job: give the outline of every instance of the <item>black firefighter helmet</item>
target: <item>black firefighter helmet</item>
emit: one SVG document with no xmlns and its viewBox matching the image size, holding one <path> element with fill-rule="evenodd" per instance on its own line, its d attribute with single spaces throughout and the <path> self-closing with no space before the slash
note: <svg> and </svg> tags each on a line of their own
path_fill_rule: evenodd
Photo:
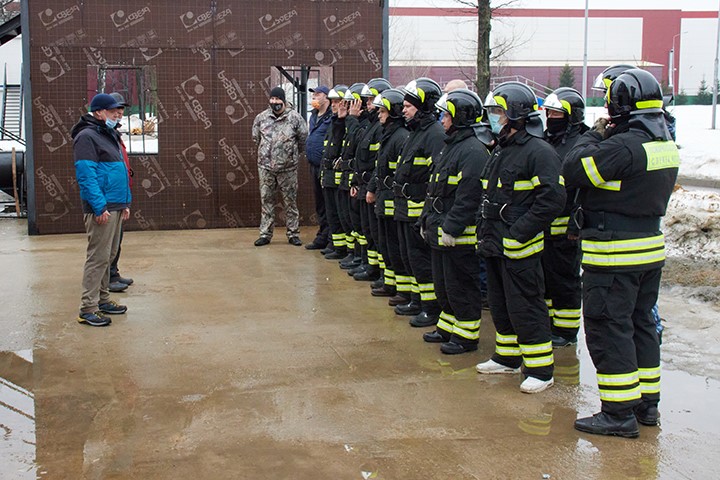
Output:
<svg viewBox="0 0 720 480">
<path fill-rule="evenodd" d="M 389 111 L 389 117 L 393 119 L 402 119 L 403 115 L 402 111 L 403 109 L 404 93 L 397 89 L 391 88 L 384 91 L 375 97 L 372 104 L 379 108 L 382 107 Z"/>
<path fill-rule="evenodd" d="M 419 110 L 426 113 L 434 112 L 436 102 L 438 101 L 442 94 L 442 90 L 437 82 L 427 77 L 421 77 L 408 83 L 403 89 L 405 96 L 404 100 L 409 102 Z"/>
<path fill-rule="evenodd" d="M 467 89 L 458 89 L 442 95 L 436 104 L 436 107 L 452 118 L 452 124 L 457 128 L 469 127 L 477 124 L 482 121 L 484 110 L 482 102 L 479 96 L 475 93 Z"/>
</svg>

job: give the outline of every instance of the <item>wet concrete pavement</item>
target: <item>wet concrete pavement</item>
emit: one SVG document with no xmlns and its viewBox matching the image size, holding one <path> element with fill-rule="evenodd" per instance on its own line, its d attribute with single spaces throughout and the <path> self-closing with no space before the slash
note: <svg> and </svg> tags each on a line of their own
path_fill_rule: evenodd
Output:
<svg viewBox="0 0 720 480">
<path fill-rule="evenodd" d="M 85 240 L 83 235 L 27 237 L 23 221 L 0 219 L 0 478 L 175 479 L 473 479 L 506 478 L 530 479 L 621 478 L 716 478 L 715 455 L 720 449 L 720 382 L 713 372 L 698 373 L 679 357 L 663 373 L 660 428 L 641 427 L 641 438 L 633 440 L 592 436 L 573 430 L 574 418 L 596 412 L 599 406 L 593 368 L 584 345 L 556 352 L 556 387 L 535 396 L 519 393 L 519 376 L 478 376 L 473 365 L 488 358 L 493 349 L 494 332 L 489 314 L 484 311 L 479 352 L 453 357 L 441 355 L 437 345 L 425 344 L 404 317 L 396 317 L 383 299 L 370 297 L 367 283 L 356 282 L 317 253 L 288 245 L 281 231 L 269 247 L 253 248 L 256 230 L 130 232 L 124 240 L 121 271 L 136 280 L 127 292 L 114 297 L 130 309 L 106 328 L 85 327 L 76 323 Z M 692 349 L 691 341 L 669 334 L 668 340 Z M 719 363 L 715 353 L 707 361 Z"/>
</svg>

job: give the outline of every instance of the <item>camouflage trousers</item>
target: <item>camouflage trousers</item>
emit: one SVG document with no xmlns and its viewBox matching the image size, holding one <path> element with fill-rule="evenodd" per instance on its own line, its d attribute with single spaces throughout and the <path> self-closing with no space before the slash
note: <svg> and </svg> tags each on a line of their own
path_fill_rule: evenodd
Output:
<svg viewBox="0 0 720 480">
<path fill-rule="evenodd" d="M 269 238 L 273 237 L 277 193 L 280 192 L 285 210 L 285 221 L 288 237 L 299 236 L 299 213 L 297 205 L 298 176 L 297 169 L 280 172 L 275 172 L 258 167 L 261 203 L 260 235 Z"/>
</svg>

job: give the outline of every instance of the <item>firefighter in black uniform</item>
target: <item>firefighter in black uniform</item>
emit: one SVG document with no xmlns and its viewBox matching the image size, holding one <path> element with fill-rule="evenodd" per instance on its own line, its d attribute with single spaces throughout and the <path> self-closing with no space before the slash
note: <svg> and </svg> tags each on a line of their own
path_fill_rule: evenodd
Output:
<svg viewBox="0 0 720 480">
<path fill-rule="evenodd" d="M 324 147 L 321 168 L 321 182 L 326 208 L 326 214 L 331 236 L 332 244 L 320 252 L 328 259 L 341 259 L 345 257 L 347 252 L 345 236 L 340 221 L 336 193 L 339 183 L 339 177 L 334 170 L 334 166 L 341 154 L 342 143 L 345 133 L 345 119 L 338 116 L 340 106 L 348 86 L 338 84 L 329 91 L 328 96 L 331 102 L 332 118 L 324 140 Z"/>
<path fill-rule="evenodd" d="M 401 315 L 414 315 L 409 324 L 415 327 L 423 327 L 435 325 L 439 319 L 440 309 L 434 290 L 430 249 L 420 234 L 418 221 L 423 209 L 433 157 L 444 147 L 445 132 L 435 116 L 435 104 L 442 94 L 441 89 L 436 82 L 428 78 L 420 78 L 409 83 L 403 90 L 405 94 L 403 111 L 410 134 L 399 159 L 393 186 L 394 194 L 395 219 L 398 225 L 398 235 L 400 243 L 400 250 L 406 267 L 411 274 L 412 290 L 411 302 L 406 305 L 400 305 L 395 308 L 395 312 Z"/>
<path fill-rule="evenodd" d="M 362 101 L 360 94 L 366 85 L 362 83 L 355 83 L 349 87 L 339 108 L 339 116 L 345 118 L 346 131 L 340 160 L 336 165 L 336 170 L 340 170 L 341 176 L 337 192 L 339 214 L 345 237 L 348 253 L 346 257 L 340 261 L 340 268 L 345 269 L 351 269 L 357 267 L 361 264 L 363 247 L 366 242 L 360 237 L 360 221 L 358 203 L 356 198 L 350 196 L 351 184 L 354 180 L 353 164 L 355 160 L 355 152 L 361 138 L 369 124 L 369 115 L 366 107 Z"/>
<path fill-rule="evenodd" d="M 560 175 L 561 161 L 554 149 L 543 140 L 543 128 L 535 95 L 526 85 L 516 82 L 505 82 L 489 94 L 485 104 L 492 129 L 498 136 L 498 144 L 483 173 L 483 195 L 478 252 L 486 258 L 488 279 L 488 300 L 496 331 L 496 349 L 491 359 L 476 366 L 479 373 L 515 373 L 522 364 L 525 378 L 520 387 L 523 393 L 538 393 L 553 385 L 553 358 L 548 310 L 544 298 L 544 281 L 540 258 L 544 245 L 544 233 L 565 205 L 566 196 Z"/>
<path fill-rule="evenodd" d="M 363 262 L 358 268 L 350 270 L 355 280 L 366 281 L 373 281 L 380 278 L 382 257 L 379 256 L 377 245 L 377 218 L 374 213 L 374 206 L 366 202 L 367 186 L 372 176 L 379 151 L 382 126 L 378 120 L 378 109 L 372 102 L 378 94 L 391 87 L 388 81 L 382 78 L 374 78 L 369 81 L 361 91 L 360 95 L 369 113 L 369 124 L 357 146 L 353 165 L 354 171 L 354 181 L 351 187 L 351 196 L 356 199 L 359 210 L 361 229 L 360 240 L 364 243 Z"/>
<path fill-rule="evenodd" d="M 637 422 L 656 426 L 658 418 L 660 367 L 659 342 L 651 310 L 657 299 L 662 268 L 665 258 L 664 237 L 659 227 L 676 180 L 680 161 L 677 148 L 670 135 L 663 116 L 663 100 L 661 86 L 649 72 L 633 68 L 618 76 L 611 84 L 607 94 L 608 110 L 612 123 L 601 135 L 602 124 L 580 138 L 566 158 L 562 171 L 569 184 L 582 190 L 582 207 L 577 217 L 580 224 L 583 274 L 583 312 L 587 345 L 596 368 L 602 408 L 599 414 L 576 420 L 575 428 L 588 433 L 634 437 L 639 435 Z"/>
<path fill-rule="evenodd" d="M 383 273 L 384 280 L 383 285 L 373 288 L 371 292 L 373 296 L 389 296 L 389 306 L 410 304 L 411 290 L 410 274 L 406 269 L 401 256 L 398 235 L 398 228 L 394 218 L 394 202 L 393 183 L 398 160 L 409 135 L 403 116 L 404 93 L 396 89 L 387 89 L 375 98 L 374 103 L 378 110 L 378 117 L 383 129 L 380 141 L 380 147 L 375 168 L 367 189 L 366 199 L 368 204 L 374 204 L 378 223 L 379 252 L 384 260 L 385 266 Z"/>
<path fill-rule="evenodd" d="M 482 172 L 490 156 L 486 146 L 477 138 L 474 128 L 488 128 L 480 124 L 483 114 L 483 105 L 477 94 L 466 89 L 456 89 L 442 96 L 435 106 L 444 113 L 441 122 L 446 132 L 445 147 L 434 159 L 421 221 L 423 236 L 431 248 L 432 273 L 436 296 L 442 309 L 435 331 L 425 333 L 422 338 L 427 342 L 441 342 L 441 352 L 447 354 L 458 354 L 477 350 L 482 308 L 482 294 L 480 286 L 480 265 L 475 254 L 477 241 L 475 217 L 482 197 L 482 191 L 479 187 Z"/>
<path fill-rule="evenodd" d="M 569 220 L 576 204 L 577 189 L 566 187 L 566 205 L 560 216 L 553 221 L 546 235 L 542 261 L 546 287 L 545 296 L 551 320 L 552 345 L 556 348 L 577 344 L 577 334 L 580 326 L 581 306 L 580 255 L 577 239 L 577 230 Z M 548 143 L 553 146 L 562 160 L 574 145 L 580 136 L 589 129 L 584 122 L 585 103 L 581 94 L 573 88 L 562 87 L 552 92 L 546 99 L 543 105 L 547 115 L 545 138 Z"/>
</svg>

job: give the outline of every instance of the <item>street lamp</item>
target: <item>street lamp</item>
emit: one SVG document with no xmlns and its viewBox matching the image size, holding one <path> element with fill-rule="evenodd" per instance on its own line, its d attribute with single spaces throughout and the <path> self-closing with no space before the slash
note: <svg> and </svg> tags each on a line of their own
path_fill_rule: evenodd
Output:
<svg viewBox="0 0 720 480">
<path fill-rule="evenodd" d="M 668 76 L 669 86 L 673 95 L 675 95 L 675 83 L 674 79 L 675 75 L 675 41 L 678 37 L 687 32 L 680 32 L 672 37 L 672 47 L 670 51 L 669 62 L 669 78 Z"/>
</svg>

